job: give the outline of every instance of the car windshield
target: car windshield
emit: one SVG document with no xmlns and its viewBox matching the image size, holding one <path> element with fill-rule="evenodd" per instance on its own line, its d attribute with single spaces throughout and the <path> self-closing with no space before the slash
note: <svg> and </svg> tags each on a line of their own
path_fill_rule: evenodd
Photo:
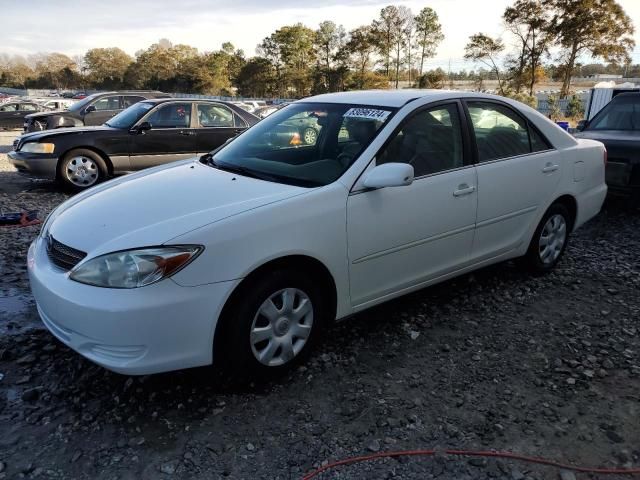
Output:
<svg viewBox="0 0 640 480">
<path fill-rule="evenodd" d="M 69 111 L 75 112 L 79 112 L 83 109 L 100 94 L 95 94 L 78 101 L 72 105 L 69 109 Z"/>
<path fill-rule="evenodd" d="M 589 124 L 586 130 L 618 130 L 635 131 L 640 130 L 640 95 L 625 97 L 619 97 L 603 108 Z"/>
<path fill-rule="evenodd" d="M 326 185 L 338 179 L 352 164 L 363 150 L 369 145 L 380 129 L 391 117 L 395 109 L 387 107 L 316 103 L 294 103 L 276 112 L 261 121 L 228 145 L 213 154 L 211 165 L 246 175 L 288 184 L 310 187 Z"/>
<path fill-rule="evenodd" d="M 139 102 L 122 111 L 110 119 L 104 124 L 114 128 L 129 129 L 149 111 L 153 108 L 154 104 L 149 102 Z"/>
</svg>

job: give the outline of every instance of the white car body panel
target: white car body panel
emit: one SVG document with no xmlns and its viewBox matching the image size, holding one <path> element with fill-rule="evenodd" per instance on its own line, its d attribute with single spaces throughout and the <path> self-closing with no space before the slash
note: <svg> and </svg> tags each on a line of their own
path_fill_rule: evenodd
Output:
<svg viewBox="0 0 640 480">
<path fill-rule="evenodd" d="M 336 318 L 343 318 L 363 309 L 420 288 L 493 263 L 523 255 L 542 216 L 556 199 L 569 195 L 578 206 L 574 229 L 598 213 L 606 194 L 602 143 L 575 139 L 534 110 L 504 97 L 460 92 L 401 90 L 320 95 L 303 101 L 394 107 L 398 110 L 340 179 L 323 187 L 305 188 L 254 179 L 214 169 L 195 160 L 176 162 L 110 181 L 71 198 L 54 212 L 42 230 L 64 244 L 88 253 L 85 262 L 99 255 L 125 249 L 162 245 L 197 244 L 205 247 L 198 258 L 170 278 L 146 287 L 126 290 L 93 287 L 69 280 L 69 274 L 50 264 L 42 236 L 32 244 L 29 255 L 29 271 L 33 292 L 44 322 L 54 335 L 89 359 L 115 371 L 134 374 L 151 373 L 211 363 L 217 321 L 226 301 L 244 278 L 272 260 L 295 256 L 309 257 L 325 266 L 336 286 Z M 442 100 L 469 98 L 496 99 L 517 109 L 547 137 L 553 149 L 479 164 L 417 178 L 408 186 L 366 190 L 363 185 L 363 174 L 375 166 L 375 155 L 401 122 L 418 107 Z"/>
</svg>

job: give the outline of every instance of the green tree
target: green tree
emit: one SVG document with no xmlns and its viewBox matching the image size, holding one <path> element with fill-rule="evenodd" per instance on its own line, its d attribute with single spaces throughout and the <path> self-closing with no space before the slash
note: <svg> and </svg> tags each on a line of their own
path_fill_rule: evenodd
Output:
<svg viewBox="0 0 640 480">
<path fill-rule="evenodd" d="M 392 51 L 395 44 L 399 41 L 397 37 L 402 30 L 398 28 L 398 24 L 401 23 L 398 7 L 391 5 L 381 9 L 379 18 L 372 22 L 372 31 L 375 36 L 375 43 L 382 58 L 382 62 L 385 74 L 389 79 L 391 70 L 392 58 Z"/>
<path fill-rule="evenodd" d="M 482 33 L 478 33 L 471 36 L 469 41 L 465 47 L 465 58 L 474 61 L 479 61 L 489 67 L 496 77 L 498 81 L 500 94 L 504 94 L 503 83 L 500 74 L 500 70 L 497 64 L 497 56 L 505 49 L 503 42 L 499 39 L 494 39 Z"/>
<path fill-rule="evenodd" d="M 118 88 L 122 86 L 127 69 L 133 62 L 133 58 L 120 49 L 115 48 L 96 48 L 88 50 L 84 57 L 84 63 L 92 85 L 99 88 Z"/>
<path fill-rule="evenodd" d="M 581 56 L 588 53 L 593 57 L 598 57 L 610 62 L 629 62 L 629 53 L 634 47 L 636 43 L 633 39 L 634 27 L 631 20 L 622 7 L 614 0 L 544 0 L 552 8 L 553 16 L 548 30 L 562 49 L 561 59 L 563 66 L 563 83 L 560 95 L 564 99 L 568 94 L 577 59 Z"/>
<path fill-rule="evenodd" d="M 555 95 L 549 95 L 547 99 L 548 111 L 548 116 L 552 121 L 556 121 L 562 116 L 562 112 L 559 103 L 559 98 Z"/>
<path fill-rule="evenodd" d="M 583 102 L 578 96 L 574 94 L 570 99 L 567 106 L 566 116 L 574 120 L 579 120 L 583 118 L 585 113 L 584 108 Z"/>
<path fill-rule="evenodd" d="M 236 84 L 239 95 L 250 97 L 266 97 L 274 95 L 278 95 L 277 77 L 275 68 L 269 59 L 261 57 L 254 57 L 247 61 L 240 70 L 236 78 Z"/>
<path fill-rule="evenodd" d="M 331 21 L 323 21 L 319 26 L 315 33 L 314 41 L 318 63 L 316 69 L 315 91 L 334 91 L 339 89 L 340 78 L 342 74 L 342 67 L 346 60 L 342 57 L 343 50 L 346 40 L 346 33 L 343 26 L 339 26 Z"/>
<path fill-rule="evenodd" d="M 353 88 L 361 89 L 366 88 L 365 84 L 371 80 L 366 74 L 371 66 L 373 62 L 372 58 L 376 50 L 375 35 L 371 26 L 362 26 L 350 31 L 349 38 L 345 46 L 346 52 L 348 53 L 351 65 L 355 72 L 352 84 Z"/>
<path fill-rule="evenodd" d="M 284 88 L 283 95 L 287 97 L 291 88 L 297 97 L 307 96 L 311 89 L 311 78 L 308 66 L 314 64 L 316 57 L 316 52 L 314 46 L 315 32 L 302 24 L 298 23 L 294 25 L 282 27 L 261 43 L 259 51 L 271 57 L 279 75 L 278 81 L 283 83 Z"/>
<path fill-rule="evenodd" d="M 435 56 L 437 47 L 444 38 L 441 25 L 437 14 L 432 8 L 424 7 L 415 18 L 416 38 L 420 53 L 419 54 L 420 61 L 419 74 L 422 75 L 424 64 L 424 60 Z"/>
<path fill-rule="evenodd" d="M 515 4 L 504 11 L 503 18 L 508 30 L 518 39 L 519 49 L 517 57 L 515 72 L 515 80 L 516 92 L 520 92 L 521 82 L 526 81 L 529 88 L 529 95 L 533 95 L 537 78 L 536 73 L 541 64 L 541 57 L 547 53 L 551 42 L 549 31 L 550 20 L 549 15 L 549 10 L 541 0 L 516 0 Z"/>
</svg>

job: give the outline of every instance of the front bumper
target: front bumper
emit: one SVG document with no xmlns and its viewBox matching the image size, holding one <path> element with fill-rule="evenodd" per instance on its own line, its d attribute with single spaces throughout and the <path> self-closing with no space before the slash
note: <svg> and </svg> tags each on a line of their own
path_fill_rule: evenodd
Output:
<svg viewBox="0 0 640 480">
<path fill-rule="evenodd" d="M 58 157 L 54 154 L 25 153 L 18 151 L 11 151 L 7 154 L 11 162 L 19 172 L 24 173 L 43 178 L 55 180 L 56 176 Z"/>
<path fill-rule="evenodd" d="M 93 287 L 69 280 L 69 274 L 50 263 L 43 240 L 38 236 L 29 249 L 28 268 L 31 287 L 41 319 L 50 332 L 61 341 L 88 359 L 112 371 L 132 375 L 149 374 L 210 364 L 212 360 L 213 335 L 222 306 L 238 282 L 232 281 L 193 287 L 181 287 L 169 278 L 149 286 L 130 290 Z"/>
</svg>

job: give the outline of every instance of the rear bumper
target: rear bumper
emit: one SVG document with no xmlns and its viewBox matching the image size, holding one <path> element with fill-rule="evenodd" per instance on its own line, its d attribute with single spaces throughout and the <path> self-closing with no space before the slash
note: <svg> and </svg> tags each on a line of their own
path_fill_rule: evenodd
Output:
<svg viewBox="0 0 640 480">
<path fill-rule="evenodd" d="M 24 173 L 43 178 L 52 179 L 56 179 L 56 174 L 58 158 L 55 154 L 47 154 L 27 153 L 12 151 L 8 153 L 9 160 L 19 172 Z"/>
<path fill-rule="evenodd" d="M 623 162 L 609 161 L 606 167 L 606 182 L 608 186 L 610 195 L 617 197 L 627 197 L 640 198 L 640 161 Z"/>
</svg>

